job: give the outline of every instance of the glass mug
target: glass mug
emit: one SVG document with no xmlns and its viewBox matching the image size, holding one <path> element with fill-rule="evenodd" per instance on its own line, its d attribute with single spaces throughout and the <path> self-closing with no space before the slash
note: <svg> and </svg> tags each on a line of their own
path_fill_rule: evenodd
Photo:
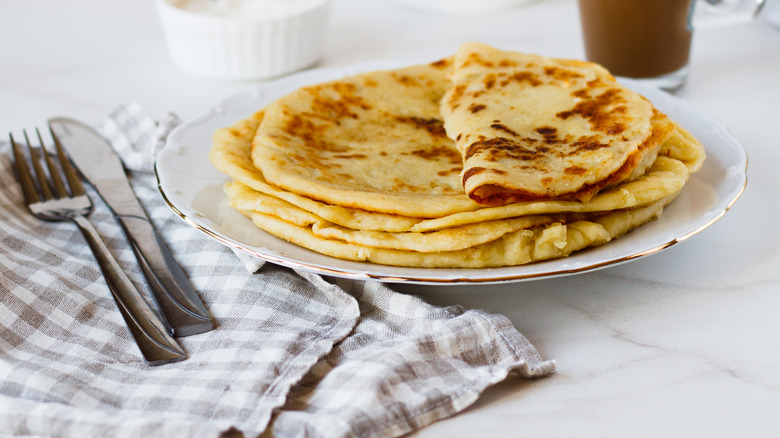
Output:
<svg viewBox="0 0 780 438">
<path fill-rule="evenodd" d="M 753 18 L 760 10 L 764 0 L 578 0 L 587 60 L 603 65 L 614 75 L 634 78 L 666 90 L 674 90 L 683 85 L 687 77 L 690 48 L 693 29 L 744 22 Z"/>
</svg>

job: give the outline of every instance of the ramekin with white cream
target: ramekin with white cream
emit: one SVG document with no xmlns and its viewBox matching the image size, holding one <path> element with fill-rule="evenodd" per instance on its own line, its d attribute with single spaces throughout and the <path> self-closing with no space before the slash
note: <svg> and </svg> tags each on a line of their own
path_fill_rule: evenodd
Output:
<svg viewBox="0 0 780 438">
<path fill-rule="evenodd" d="M 197 75 L 223 79 L 244 80 L 255 80 L 275 77 L 311 66 L 322 58 L 331 0 L 156 0 L 157 7 L 169 52 L 175 65 L 186 71 Z"/>
</svg>

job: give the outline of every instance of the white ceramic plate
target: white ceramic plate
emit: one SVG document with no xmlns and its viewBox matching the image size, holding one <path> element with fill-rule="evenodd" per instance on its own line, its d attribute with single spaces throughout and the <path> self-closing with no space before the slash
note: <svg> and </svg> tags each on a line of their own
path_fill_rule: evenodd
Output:
<svg viewBox="0 0 780 438">
<path fill-rule="evenodd" d="M 694 134 L 706 146 L 708 157 L 702 169 L 692 177 L 677 199 L 667 208 L 660 219 L 647 224 L 605 245 L 576 253 L 570 257 L 514 267 L 482 269 L 444 269 L 396 267 L 336 259 L 294 245 L 266 233 L 228 206 L 222 187 L 229 178 L 215 169 L 208 158 L 212 134 L 216 129 L 229 126 L 253 113 L 273 100 L 302 86 L 342 77 L 364 71 L 399 67 L 410 63 L 396 61 L 369 62 L 347 68 L 312 70 L 260 85 L 254 90 L 230 97 L 175 129 L 157 158 L 156 169 L 160 191 L 170 207 L 188 223 L 224 244 L 274 263 L 340 277 L 423 284 L 495 283 L 536 279 L 573 274 L 607 267 L 659 252 L 702 231 L 725 214 L 745 189 L 747 159 L 745 151 L 720 123 L 687 103 L 664 92 L 627 80 L 623 82 L 652 101 L 656 106 Z"/>
</svg>

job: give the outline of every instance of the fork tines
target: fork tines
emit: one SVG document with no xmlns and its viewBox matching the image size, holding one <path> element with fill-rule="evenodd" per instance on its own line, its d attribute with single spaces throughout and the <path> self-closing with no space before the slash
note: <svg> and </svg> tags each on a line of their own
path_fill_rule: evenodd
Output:
<svg viewBox="0 0 780 438">
<path fill-rule="evenodd" d="M 69 196 L 68 189 L 63 182 L 56 164 L 47 150 L 40 132 L 36 127 L 36 132 L 39 143 L 38 147 L 34 147 L 25 129 L 23 133 L 32 165 L 37 178 L 32 177 L 24 155 L 19 145 L 14 140 L 12 133 L 8 133 L 13 148 L 15 165 L 27 204 L 55 199 L 65 198 Z M 79 196 L 84 194 L 85 190 L 61 145 L 52 133 L 52 136 L 58 157 L 59 165 L 65 175 L 70 191 L 70 196 Z M 46 163 L 48 177 L 41 164 L 41 155 Z M 35 184 L 36 179 L 39 183 Z"/>
</svg>

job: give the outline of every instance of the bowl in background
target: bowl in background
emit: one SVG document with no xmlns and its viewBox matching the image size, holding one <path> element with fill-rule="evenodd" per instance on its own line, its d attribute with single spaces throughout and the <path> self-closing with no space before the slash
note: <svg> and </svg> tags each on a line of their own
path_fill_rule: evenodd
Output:
<svg viewBox="0 0 780 438">
<path fill-rule="evenodd" d="M 243 80 L 255 80 L 271 78 L 299 70 L 313 65 L 322 57 L 330 9 L 331 0 L 156 0 L 156 5 L 169 53 L 174 64 L 183 70 L 196 75 L 222 79 Z"/>
</svg>

